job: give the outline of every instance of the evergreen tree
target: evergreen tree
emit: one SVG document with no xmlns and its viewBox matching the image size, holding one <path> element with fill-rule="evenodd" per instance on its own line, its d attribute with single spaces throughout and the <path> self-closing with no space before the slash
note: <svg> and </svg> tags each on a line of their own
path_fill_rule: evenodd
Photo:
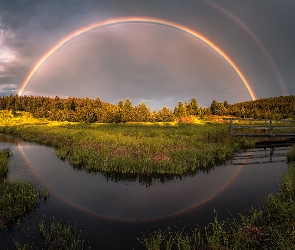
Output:
<svg viewBox="0 0 295 250">
<path fill-rule="evenodd" d="M 170 122 L 175 120 L 175 116 L 173 112 L 167 107 L 164 107 L 158 111 L 156 115 L 156 121 L 159 122 Z"/>
<path fill-rule="evenodd" d="M 133 115 L 133 107 L 131 102 L 129 98 L 128 98 L 124 101 L 123 105 L 122 116 L 122 122 L 125 122 L 132 121 Z"/>
<path fill-rule="evenodd" d="M 179 118 L 184 117 L 187 115 L 186 112 L 186 108 L 184 104 L 180 101 L 178 104 L 178 106 L 174 108 L 174 112 L 173 112 L 175 117 Z"/>
<path fill-rule="evenodd" d="M 210 106 L 210 111 L 212 115 L 217 115 L 221 116 L 226 114 L 226 110 L 223 103 L 222 102 L 218 102 L 215 100 L 213 100 Z"/>
<path fill-rule="evenodd" d="M 133 121 L 140 122 L 146 122 L 150 121 L 150 119 L 151 115 L 150 110 L 145 103 L 140 103 L 139 105 L 134 107 L 134 111 L 133 112 L 134 114 Z"/>
<path fill-rule="evenodd" d="M 226 99 L 223 104 L 226 109 L 229 107 L 229 104 Z"/>
<path fill-rule="evenodd" d="M 186 104 L 186 115 L 199 115 L 200 109 L 200 108 L 195 98 L 192 98 L 190 102 Z"/>
</svg>

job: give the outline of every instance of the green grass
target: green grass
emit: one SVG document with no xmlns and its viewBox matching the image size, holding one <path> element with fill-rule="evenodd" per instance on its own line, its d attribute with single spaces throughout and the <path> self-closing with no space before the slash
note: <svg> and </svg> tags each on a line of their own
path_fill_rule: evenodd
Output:
<svg viewBox="0 0 295 250">
<path fill-rule="evenodd" d="M 27 214 L 33 210 L 38 206 L 40 199 L 47 195 L 45 194 L 47 193 L 39 192 L 33 184 L 21 181 L 11 181 L 5 180 L 0 183 L 0 216 L 2 223 L 3 227 L 9 225 L 17 219 Z"/>
<path fill-rule="evenodd" d="M 34 118 L 26 113 L 18 113 L 14 115 L 8 116 L 6 111 L 0 124 L 0 133 L 17 135 L 24 139 L 55 147 L 60 158 L 69 160 L 72 166 L 90 172 L 100 172 L 106 174 L 132 174 L 144 176 L 169 174 L 180 175 L 200 170 L 210 169 L 214 165 L 224 162 L 236 152 L 245 146 L 254 145 L 244 138 L 236 138 L 229 133 L 228 125 L 220 124 L 194 124 L 172 123 L 142 123 L 112 124 L 55 122 Z"/>
<path fill-rule="evenodd" d="M 85 235 L 81 231 L 77 232 L 76 227 L 71 224 L 73 223 L 62 223 L 56 219 L 52 218 L 50 224 L 46 224 L 44 220 L 39 223 L 39 227 L 42 241 L 42 248 L 49 249 L 65 249 L 78 250 L 85 249 L 84 245 Z"/>
<path fill-rule="evenodd" d="M 145 248 L 150 250 L 173 249 L 213 249 L 229 249 L 294 249 L 295 243 L 295 157 L 289 157 L 289 166 L 288 170 L 283 176 L 280 182 L 280 189 L 277 193 L 269 194 L 261 207 L 255 208 L 248 214 L 242 214 L 237 218 L 229 218 L 223 221 L 219 221 L 216 214 L 214 221 L 205 227 L 197 227 L 190 233 L 184 232 L 184 230 L 179 228 L 163 230 L 158 230 L 144 234 L 137 239 L 142 243 Z M 294 156 L 295 146 L 287 154 Z"/>
</svg>

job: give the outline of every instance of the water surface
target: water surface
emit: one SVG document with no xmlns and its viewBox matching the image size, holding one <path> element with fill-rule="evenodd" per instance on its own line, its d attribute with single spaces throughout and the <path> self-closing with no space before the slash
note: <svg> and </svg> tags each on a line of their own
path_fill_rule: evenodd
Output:
<svg viewBox="0 0 295 250">
<path fill-rule="evenodd" d="M 162 228 L 169 226 L 192 227 L 197 224 L 204 225 L 211 221 L 214 216 L 214 209 L 220 218 L 228 217 L 230 213 L 234 215 L 262 202 L 264 197 L 267 193 L 275 191 L 278 187 L 278 181 L 281 174 L 286 171 L 287 165 L 285 161 L 287 147 L 273 148 L 260 148 L 238 154 L 230 163 L 215 168 L 208 173 L 198 173 L 193 176 L 188 176 L 160 182 L 155 180 L 152 185 L 147 186 L 137 181 L 120 180 L 112 181 L 100 174 L 92 174 L 73 169 L 67 161 L 61 161 L 55 154 L 54 149 L 36 144 L 20 141 L 0 142 L 0 148 L 10 147 L 13 153 L 10 163 L 9 179 L 17 179 L 28 180 L 40 186 L 48 188 L 50 192 L 50 198 L 48 204 L 43 204 L 31 218 L 23 222 L 20 229 L 13 232 L 3 232 L 0 236 L 0 244 L 9 245 L 12 241 L 12 236 L 21 241 L 26 241 L 28 237 L 33 241 L 38 241 L 37 225 L 41 219 L 47 220 L 52 216 L 62 220 L 76 222 L 77 228 L 88 233 L 87 239 L 94 250 L 98 247 L 105 249 L 138 249 L 143 248 L 135 238 L 141 235 L 141 231 L 151 230 L 155 227 Z M 31 232 L 27 234 L 22 233 L 29 227 Z"/>
</svg>

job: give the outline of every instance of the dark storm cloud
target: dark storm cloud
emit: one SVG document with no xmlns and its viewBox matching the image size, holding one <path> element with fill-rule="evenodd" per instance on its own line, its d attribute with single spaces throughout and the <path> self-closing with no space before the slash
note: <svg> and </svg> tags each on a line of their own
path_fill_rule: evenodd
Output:
<svg viewBox="0 0 295 250">
<path fill-rule="evenodd" d="M 66 51 L 56 53 L 57 63 L 63 69 L 59 72 L 52 66 L 44 65 L 43 74 L 41 68 L 33 80 L 42 80 L 43 84 L 35 82 L 35 94 L 41 93 L 46 95 L 71 92 L 71 95 L 81 94 L 86 95 L 94 94 L 88 82 L 101 82 L 96 95 L 114 100 L 118 97 L 122 99 L 132 96 L 134 100 L 149 100 L 157 104 L 158 99 L 179 101 L 194 96 L 206 106 L 213 99 L 227 99 L 231 102 L 247 99 L 249 95 L 234 72 L 221 62 L 217 63 L 220 58 L 207 56 L 208 48 L 203 46 L 204 54 L 195 52 L 191 46 L 200 47 L 200 42 L 184 43 L 183 34 L 176 35 L 163 30 L 162 34 L 146 29 L 146 37 L 140 31 L 133 34 L 126 32 L 133 40 L 128 37 L 124 38 L 124 28 L 118 26 L 116 35 L 103 37 L 89 34 L 76 41 L 77 48 L 84 43 L 86 37 L 94 42 L 89 44 L 89 49 L 84 48 L 82 55 L 77 53 L 70 58 Z M 92 22 L 123 16 L 148 16 L 170 20 L 191 27 L 207 37 L 225 51 L 236 63 L 248 79 L 258 97 L 265 97 L 283 94 L 282 89 L 268 59 L 250 36 L 236 23 L 220 9 L 212 7 L 206 0 L 185 1 L 147 1 L 129 0 L 125 1 L 111 0 L 66 0 L 62 1 L 52 0 L 0 0 L 0 86 L 19 86 L 38 59 L 53 45 L 69 33 Z M 295 94 L 295 74 L 293 70 L 295 51 L 293 47 L 295 36 L 293 31 L 295 3 L 291 0 L 281 1 L 274 0 L 248 1 L 221 0 L 213 2 L 225 9 L 246 25 L 261 42 L 272 58 L 282 76 L 289 94 Z M 76 87 L 77 94 L 69 85 L 77 85 L 74 78 L 82 83 Z M 58 83 L 62 79 L 63 83 L 54 89 L 53 79 Z M 153 40 L 145 40 L 149 33 L 155 36 Z M 46 75 L 46 71 L 55 70 L 55 74 Z M 52 86 L 47 92 L 41 86 Z M 138 43 L 145 47 L 138 52 Z M 92 50 L 104 50 L 99 55 Z M 80 77 L 74 77 L 76 72 L 81 72 Z M 192 74 L 193 70 L 205 73 Z M 65 69 L 62 63 L 70 66 Z M 164 49 L 160 48 L 161 44 L 165 44 Z M 70 44 L 73 48 L 75 40 Z M 179 64 L 175 63 L 179 57 Z M 33 81 L 29 83 L 34 87 Z M 103 90 L 104 96 L 100 95 Z M 119 37 L 121 31 L 123 36 Z M 83 65 L 78 64 L 82 61 Z"/>
<path fill-rule="evenodd" d="M 26 0 L 22 1 L 10 0 L 1 1 L 0 16 L 0 74 L 11 74 L 10 80 L 6 79 L 9 83 L 15 84 L 19 86 L 26 76 L 34 64 L 44 52 L 64 35 L 64 27 L 74 20 L 65 15 L 66 10 L 78 18 L 81 5 L 77 6 L 80 1 L 63 1 L 62 5 L 57 1 L 44 1 Z M 0 78 L 0 84 L 7 84 L 4 80 Z M 5 59 L 1 59 L 1 54 Z"/>
</svg>

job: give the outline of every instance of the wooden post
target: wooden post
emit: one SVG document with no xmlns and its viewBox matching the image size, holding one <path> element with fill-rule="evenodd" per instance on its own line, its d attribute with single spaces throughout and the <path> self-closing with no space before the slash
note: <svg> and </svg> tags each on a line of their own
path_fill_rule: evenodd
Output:
<svg viewBox="0 0 295 250">
<path fill-rule="evenodd" d="M 270 120 L 270 135 L 273 135 L 273 131 L 272 120 Z"/>
</svg>

